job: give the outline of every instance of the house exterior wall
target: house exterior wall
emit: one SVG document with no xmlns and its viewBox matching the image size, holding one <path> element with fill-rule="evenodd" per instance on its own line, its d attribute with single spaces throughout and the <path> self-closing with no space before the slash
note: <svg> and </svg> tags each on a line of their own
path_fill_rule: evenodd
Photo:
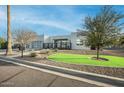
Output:
<svg viewBox="0 0 124 93">
<path fill-rule="evenodd" d="M 29 48 L 32 49 L 42 49 L 43 48 L 43 44 L 46 43 L 53 43 L 54 45 L 55 41 L 56 40 L 65 40 L 66 38 L 67 42 L 71 43 L 71 49 L 89 49 L 89 48 L 85 46 L 85 36 L 79 36 L 78 37 L 77 32 L 73 32 L 69 35 L 61 36 L 49 36 L 39 35 L 36 40 L 31 43 L 30 42 Z M 77 44 L 81 41 L 83 41 L 83 44 Z"/>
<path fill-rule="evenodd" d="M 35 41 L 31 42 L 27 48 L 34 49 L 42 49 L 43 47 L 44 39 L 44 35 L 41 35 L 37 36 Z"/>
<path fill-rule="evenodd" d="M 54 36 L 50 37 L 50 42 L 53 43 L 54 43 L 54 40 L 64 39 L 68 39 L 66 40 L 70 41 L 70 36 L 68 35 L 66 36 Z"/>
<path fill-rule="evenodd" d="M 71 35 L 71 37 L 72 49 L 90 49 L 86 46 L 85 45 L 85 41 L 86 37 L 85 36 L 81 36 L 77 35 L 77 32 L 72 32 Z M 78 44 L 78 43 L 82 43 L 83 44 Z"/>
<path fill-rule="evenodd" d="M 44 49 L 51 48 L 57 49 L 55 48 L 62 49 L 71 49 L 70 40 L 70 35 L 67 35 L 63 36 L 49 36 L 51 37 L 45 36 L 44 41 L 44 46 L 42 47 L 46 48 Z"/>
<path fill-rule="evenodd" d="M 44 43 L 51 43 L 51 37 L 47 36 L 44 36 L 44 41 L 43 39 Z"/>
</svg>

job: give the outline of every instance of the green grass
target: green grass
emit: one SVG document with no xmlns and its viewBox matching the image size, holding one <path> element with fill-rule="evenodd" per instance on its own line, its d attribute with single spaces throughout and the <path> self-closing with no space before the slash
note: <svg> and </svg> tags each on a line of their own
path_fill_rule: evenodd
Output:
<svg viewBox="0 0 124 93">
<path fill-rule="evenodd" d="M 55 60 L 53 61 L 68 63 L 79 64 L 92 65 L 99 66 L 114 67 L 124 67 L 124 57 L 111 56 L 107 55 L 101 55 L 100 57 L 106 58 L 110 60 L 108 61 L 104 61 L 94 60 L 90 58 L 96 55 L 85 55 L 71 54 L 59 53 L 55 53 L 57 54 L 50 55 L 48 58 L 51 60 Z"/>
</svg>

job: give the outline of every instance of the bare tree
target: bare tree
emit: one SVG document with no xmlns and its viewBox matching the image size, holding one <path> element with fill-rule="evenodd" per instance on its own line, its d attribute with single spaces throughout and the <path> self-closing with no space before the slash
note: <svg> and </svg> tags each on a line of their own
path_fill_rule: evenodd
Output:
<svg viewBox="0 0 124 93">
<path fill-rule="evenodd" d="M 23 51 L 25 47 L 25 45 L 30 43 L 35 40 L 36 40 L 36 35 L 37 37 L 36 33 L 30 30 L 22 29 L 23 30 L 17 29 L 19 30 L 15 30 L 13 34 L 14 39 L 16 43 L 21 45 L 21 57 L 23 57 Z"/>
</svg>

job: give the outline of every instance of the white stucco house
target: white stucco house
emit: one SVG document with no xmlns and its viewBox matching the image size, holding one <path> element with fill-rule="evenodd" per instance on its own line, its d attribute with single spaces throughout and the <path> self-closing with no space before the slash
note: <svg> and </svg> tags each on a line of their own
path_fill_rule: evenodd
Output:
<svg viewBox="0 0 124 93">
<path fill-rule="evenodd" d="M 77 35 L 77 32 L 73 32 L 69 35 L 57 36 L 49 36 L 41 35 L 37 36 L 37 39 L 31 43 L 26 46 L 26 48 L 31 49 L 90 49 L 86 46 L 85 45 L 85 37 L 86 39 L 85 35 L 83 36 L 81 36 Z"/>
</svg>

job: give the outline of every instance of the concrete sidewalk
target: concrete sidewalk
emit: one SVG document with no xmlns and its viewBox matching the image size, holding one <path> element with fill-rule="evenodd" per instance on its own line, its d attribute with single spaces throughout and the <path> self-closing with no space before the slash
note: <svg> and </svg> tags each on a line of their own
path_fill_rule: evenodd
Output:
<svg viewBox="0 0 124 93">
<path fill-rule="evenodd" d="M 1 62 L 0 60 L 0 86 L 3 87 L 94 87 L 97 85 L 90 84 L 88 83 L 75 80 L 66 78 L 51 74 L 40 71 L 35 70 L 27 68 L 20 66 L 19 66 L 9 63 Z"/>
</svg>

